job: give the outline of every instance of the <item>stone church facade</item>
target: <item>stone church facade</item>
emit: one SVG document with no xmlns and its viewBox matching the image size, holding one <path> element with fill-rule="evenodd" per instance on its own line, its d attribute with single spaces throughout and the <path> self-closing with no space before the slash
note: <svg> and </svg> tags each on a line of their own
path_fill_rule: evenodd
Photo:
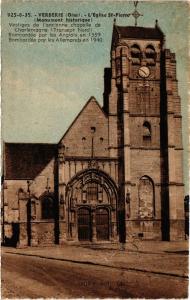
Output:
<svg viewBox="0 0 190 300">
<path fill-rule="evenodd" d="M 86 243 L 123 242 L 134 239 L 155 240 L 179 240 L 184 239 L 184 192 L 182 162 L 182 137 L 180 99 L 177 86 L 175 54 L 165 47 L 165 36 L 156 22 L 155 27 L 149 28 L 134 26 L 118 26 L 114 23 L 111 47 L 111 67 L 104 70 L 104 84 L 103 107 L 101 107 L 94 97 L 91 97 L 59 142 L 58 144 L 24 144 L 4 143 L 4 177 L 2 201 L 3 206 L 2 211 L 3 235 L 4 243 L 17 245 L 21 247 L 29 245 L 33 246 L 67 242 L 72 243 Z"/>
</svg>

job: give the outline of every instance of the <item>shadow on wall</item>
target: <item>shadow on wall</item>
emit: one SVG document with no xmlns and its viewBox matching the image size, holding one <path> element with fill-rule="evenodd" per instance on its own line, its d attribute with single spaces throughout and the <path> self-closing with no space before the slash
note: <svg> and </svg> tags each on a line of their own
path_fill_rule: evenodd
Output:
<svg viewBox="0 0 190 300">
<path fill-rule="evenodd" d="M 12 229 L 12 236 L 9 238 L 5 236 L 4 240 L 3 245 L 9 247 L 16 247 L 17 243 L 19 240 L 19 223 L 12 223 L 14 222 L 11 223 Z"/>
<path fill-rule="evenodd" d="M 185 216 L 185 234 L 187 240 L 189 236 L 189 195 L 186 195 L 184 199 Z"/>
</svg>

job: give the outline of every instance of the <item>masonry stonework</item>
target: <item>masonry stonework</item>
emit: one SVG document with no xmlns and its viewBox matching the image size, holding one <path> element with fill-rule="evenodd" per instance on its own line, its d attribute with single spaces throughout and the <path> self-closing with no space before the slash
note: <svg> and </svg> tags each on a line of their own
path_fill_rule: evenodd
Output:
<svg viewBox="0 0 190 300">
<path fill-rule="evenodd" d="M 111 47 L 111 68 L 105 68 L 104 79 L 104 90 L 103 109 L 92 96 L 60 140 L 58 144 L 21 144 L 5 143 L 4 152 L 4 164 L 5 174 L 2 204 L 3 218 L 3 240 L 5 244 L 23 247 L 52 244 L 73 243 L 84 243 L 123 242 L 134 239 L 157 240 L 177 240 L 184 239 L 183 173 L 182 164 L 182 133 L 180 101 L 177 84 L 175 54 L 165 47 L 165 37 L 157 23 L 154 28 L 123 26 L 118 26 L 114 23 Z"/>
</svg>

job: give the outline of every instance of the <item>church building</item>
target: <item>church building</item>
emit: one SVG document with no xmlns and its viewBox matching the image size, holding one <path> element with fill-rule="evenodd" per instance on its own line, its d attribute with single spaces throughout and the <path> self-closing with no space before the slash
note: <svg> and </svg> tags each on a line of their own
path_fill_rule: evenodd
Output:
<svg viewBox="0 0 190 300">
<path fill-rule="evenodd" d="M 69 243 L 73 244 L 88 243 L 116 243 L 134 240 L 184 240 L 184 191 L 182 161 L 182 123 L 180 98 L 178 94 L 178 82 L 176 76 L 176 63 L 175 54 L 165 47 L 165 37 L 157 22 L 153 28 L 134 26 L 118 26 L 114 21 L 111 45 L 111 66 L 104 69 L 104 83 L 103 106 L 102 108 L 95 98 L 91 97 L 57 144 L 38 144 L 4 143 L 4 177 L 2 199 L 2 237 L 5 244 L 19 247 Z"/>
</svg>

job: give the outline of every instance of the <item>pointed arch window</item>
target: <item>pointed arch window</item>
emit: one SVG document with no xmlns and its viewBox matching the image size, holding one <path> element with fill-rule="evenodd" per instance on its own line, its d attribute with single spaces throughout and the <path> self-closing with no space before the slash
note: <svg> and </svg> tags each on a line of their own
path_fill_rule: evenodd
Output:
<svg viewBox="0 0 190 300">
<path fill-rule="evenodd" d="M 132 63 L 136 65 L 140 65 L 141 61 L 141 56 L 142 58 L 140 47 L 136 44 L 134 44 L 131 48 L 131 53 Z"/>
<path fill-rule="evenodd" d="M 54 217 L 54 201 L 52 197 L 48 196 L 47 196 L 43 198 L 42 197 L 41 206 L 41 215 L 42 219 L 53 219 Z"/>
<path fill-rule="evenodd" d="M 152 45 L 148 45 L 145 50 L 145 52 L 146 60 L 148 65 L 155 65 L 156 63 L 156 53 L 154 47 Z"/>
<path fill-rule="evenodd" d="M 150 143 L 151 141 L 151 126 L 149 122 L 145 121 L 143 124 L 143 141 L 146 145 L 146 143 Z"/>
</svg>

